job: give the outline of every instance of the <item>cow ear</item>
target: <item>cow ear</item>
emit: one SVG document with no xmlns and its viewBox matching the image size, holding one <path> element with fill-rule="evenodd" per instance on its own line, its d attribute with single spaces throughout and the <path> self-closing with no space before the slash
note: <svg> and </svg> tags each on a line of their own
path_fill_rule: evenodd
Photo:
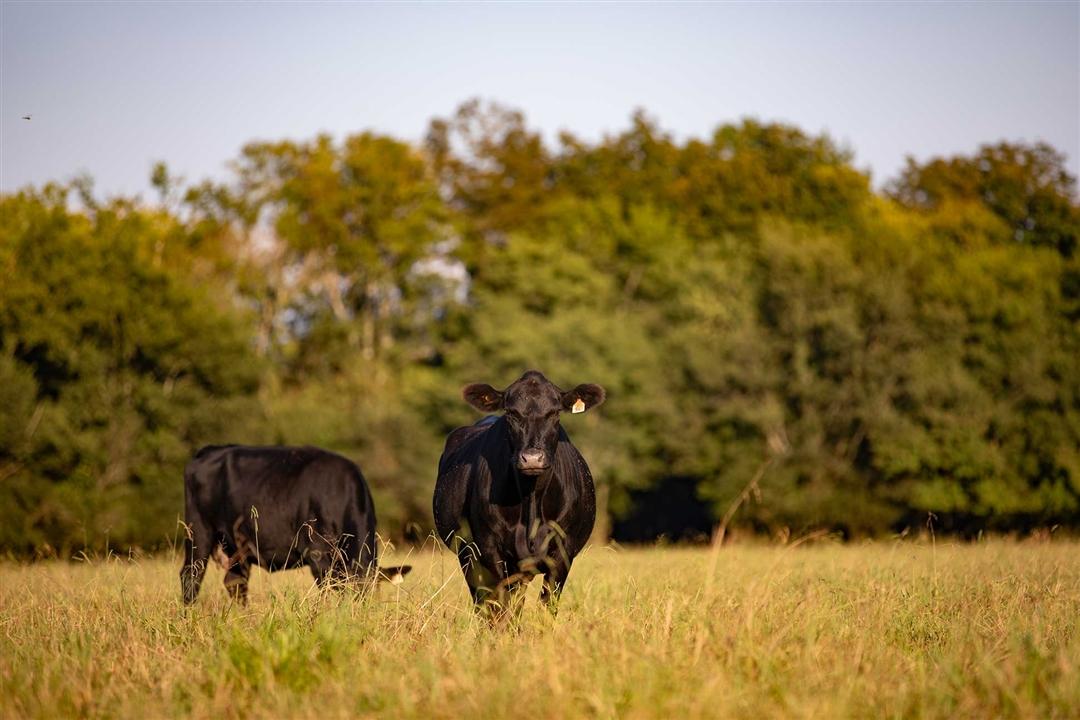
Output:
<svg viewBox="0 0 1080 720">
<path fill-rule="evenodd" d="M 476 409 L 486 412 L 493 412 L 503 408 L 503 401 L 504 393 L 495 389 L 491 386 L 487 384 L 470 384 L 463 389 L 463 399 Z"/>
<path fill-rule="evenodd" d="M 596 407 L 603 403 L 606 397 L 606 392 L 601 386 L 594 384 L 581 384 L 571 390 L 563 393 L 562 398 L 563 410 L 578 413 Z"/>
</svg>

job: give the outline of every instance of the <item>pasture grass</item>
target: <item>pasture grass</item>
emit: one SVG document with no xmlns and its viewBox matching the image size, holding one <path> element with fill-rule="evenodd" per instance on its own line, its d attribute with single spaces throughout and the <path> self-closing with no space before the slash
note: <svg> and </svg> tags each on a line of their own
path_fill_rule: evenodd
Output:
<svg viewBox="0 0 1080 720">
<path fill-rule="evenodd" d="M 298 717 L 329 718 L 595 717 L 599 718 L 1080 717 L 1080 545 L 1074 541 L 1022 542 L 995 540 L 968 545 L 900 540 L 873 544 L 730 545 L 715 553 L 706 548 L 587 549 L 575 565 L 558 617 L 552 618 L 532 597 L 514 626 L 494 630 L 472 613 L 455 559 L 432 545 L 383 560 L 411 562 L 416 568 L 401 586 L 383 586 L 375 598 L 317 591 L 306 571 L 253 574 L 251 603 L 243 608 L 228 601 L 216 566 L 192 609 L 180 606 L 177 557 L 0 565 L 0 718 Z"/>
</svg>

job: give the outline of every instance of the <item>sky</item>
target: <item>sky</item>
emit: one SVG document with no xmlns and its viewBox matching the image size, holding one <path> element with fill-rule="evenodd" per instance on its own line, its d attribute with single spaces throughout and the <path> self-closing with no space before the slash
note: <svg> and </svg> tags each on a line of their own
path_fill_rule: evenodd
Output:
<svg viewBox="0 0 1080 720">
<path fill-rule="evenodd" d="M 0 191 L 90 174 L 100 195 L 148 194 L 150 169 L 158 159 L 189 181 L 227 178 L 227 164 L 249 140 L 308 139 L 323 131 L 337 138 L 368 128 L 418 143 L 432 117 L 450 115 L 462 101 L 478 96 L 523 110 L 529 123 L 553 140 L 563 128 L 591 141 L 625 129 L 635 108 L 642 108 L 679 139 L 707 136 L 719 124 L 747 117 L 793 124 L 812 134 L 824 132 L 854 152 L 856 166 L 871 173 L 875 186 L 896 175 L 909 155 L 917 159 L 973 152 L 982 142 L 1044 140 L 1066 154 L 1071 174 L 1080 174 L 1080 3 L 499 3 L 394 3 L 24 2 L 0 1 Z"/>
</svg>

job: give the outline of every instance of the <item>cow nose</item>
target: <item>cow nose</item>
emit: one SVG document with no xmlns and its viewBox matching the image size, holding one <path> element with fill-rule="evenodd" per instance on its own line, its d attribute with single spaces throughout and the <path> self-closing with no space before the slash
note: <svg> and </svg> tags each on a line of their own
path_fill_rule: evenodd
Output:
<svg viewBox="0 0 1080 720">
<path fill-rule="evenodd" d="M 545 454 L 542 450 L 532 449 L 528 449 L 519 452 L 518 465 L 519 469 L 526 470 L 538 470 L 545 467 Z"/>
</svg>

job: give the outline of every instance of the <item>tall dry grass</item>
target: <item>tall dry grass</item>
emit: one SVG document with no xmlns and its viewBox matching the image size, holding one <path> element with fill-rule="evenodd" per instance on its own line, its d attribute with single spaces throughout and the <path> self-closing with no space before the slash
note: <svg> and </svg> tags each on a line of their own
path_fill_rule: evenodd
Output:
<svg viewBox="0 0 1080 720">
<path fill-rule="evenodd" d="M 576 564 L 556 619 L 532 601 L 512 628 L 493 630 L 473 614 L 454 558 L 429 546 L 407 558 L 417 568 L 400 587 L 384 586 L 376 597 L 317 592 L 306 572 L 254 573 L 250 606 L 229 603 L 215 567 L 193 609 L 179 605 L 178 560 L 166 558 L 0 566 L 0 717 L 9 718 L 301 717 L 321 718 L 597 717 L 601 718 L 1080 717 L 1080 545 L 1074 542 L 927 544 L 909 540 L 866 545 L 733 546 L 720 549 L 588 549 Z"/>
</svg>

